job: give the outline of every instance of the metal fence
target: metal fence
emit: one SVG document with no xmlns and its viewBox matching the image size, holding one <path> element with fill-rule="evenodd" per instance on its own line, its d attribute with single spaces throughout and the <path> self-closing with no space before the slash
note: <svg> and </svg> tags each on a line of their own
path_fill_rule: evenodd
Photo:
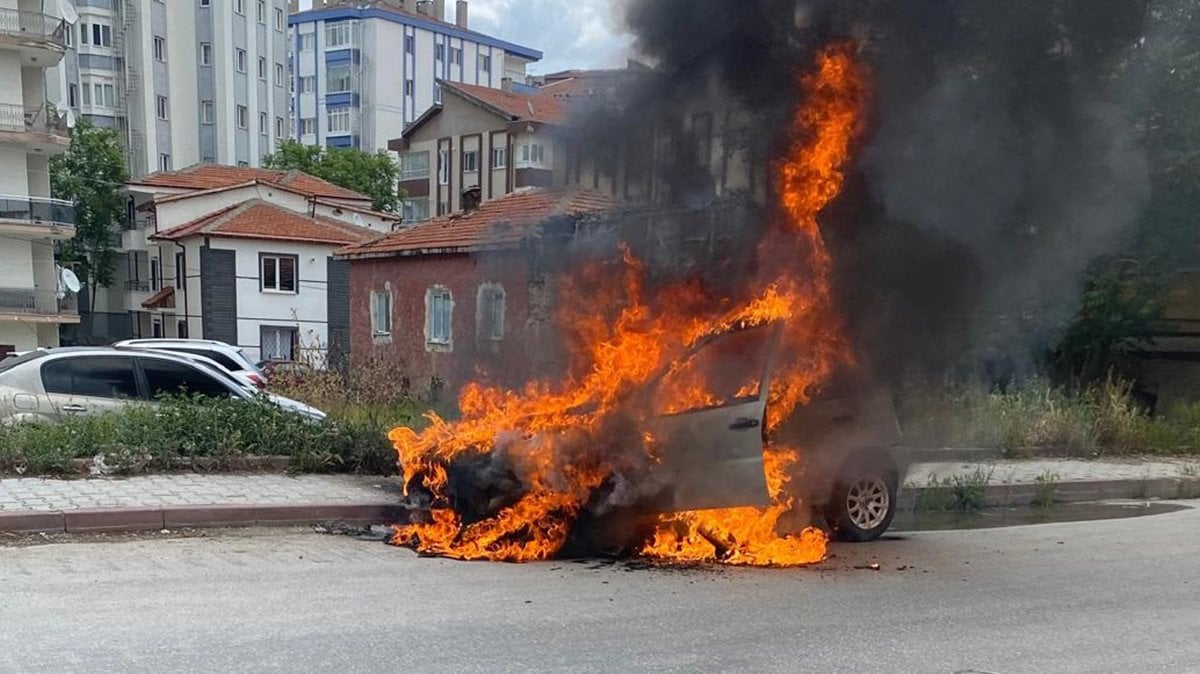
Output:
<svg viewBox="0 0 1200 674">
<path fill-rule="evenodd" d="M 15 9 L 0 9 L 0 34 L 19 35 L 39 39 L 49 39 L 60 45 L 65 46 L 65 33 L 69 28 L 63 19 L 39 12 L 13 10 Z"/>
<path fill-rule="evenodd" d="M 0 195 L 0 219 L 25 221 L 33 223 L 50 223 L 69 226 L 75 226 L 75 208 L 72 202 L 58 199 L 13 195 Z"/>
<path fill-rule="evenodd" d="M 49 290 L 33 288 L 0 288 L 0 312 L 11 313 L 22 313 L 48 315 L 73 315 L 78 313 L 78 305 L 77 296 L 71 293 L 60 293 L 56 290 Z"/>
<path fill-rule="evenodd" d="M 65 136 L 69 134 L 65 116 L 59 114 L 51 109 L 47 104 L 34 108 L 28 108 L 23 106 L 10 104 L 0 104 L 0 130 L 19 132 L 32 131 L 42 133 L 58 134 Z"/>
</svg>

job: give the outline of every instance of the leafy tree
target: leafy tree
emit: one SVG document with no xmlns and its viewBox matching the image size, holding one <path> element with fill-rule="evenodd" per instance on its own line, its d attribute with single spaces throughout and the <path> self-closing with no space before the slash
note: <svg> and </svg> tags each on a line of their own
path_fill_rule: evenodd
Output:
<svg viewBox="0 0 1200 674">
<path fill-rule="evenodd" d="M 283 170 L 298 170 L 321 178 L 339 186 L 359 192 L 372 198 L 372 207 L 377 210 L 395 213 L 399 208 L 402 196 L 398 190 L 399 167 L 390 155 L 382 150 L 373 154 L 354 148 L 332 148 L 304 145 L 296 141 L 290 140 L 283 143 L 275 153 L 264 157 L 263 164 L 267 168 Z"/>
<path fill-rule="evenodd" d="M 86 121 L 80 121 L 71 133 L 71 142 L 67 152 L 50 159 L 51 190 L 55 197 L 75 202 L 76 235 L 60 245 L 60 257 L 65 262 L 74 262 L 88 288 L 91 306 L 94 311 L 97 287 L 110 285 L 118 257 L 111 244 L 112 234 L 120 232 L 126 200 L 122 190 L 129 177 L 126 161 L 119 136 L 114 129 L 95 127 Z"/>
</svg>

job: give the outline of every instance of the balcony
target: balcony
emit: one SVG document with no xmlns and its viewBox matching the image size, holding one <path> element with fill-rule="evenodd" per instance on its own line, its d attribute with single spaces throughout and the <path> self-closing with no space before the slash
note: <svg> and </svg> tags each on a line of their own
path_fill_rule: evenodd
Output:
<svg viewBox="0 0 1200 674">
<path fill-rule="evenodd" d="M 21 146 L 37 153 L 56 154 L 66 150 L 70 142 L 69 130 L 64 116 L 50 109 L 47 104 L 34 108 L 8 104 L 0 104 L 0 143 Z"/>
<path fill-rule="evenodd" d="M 73 203 L 65 200 L 13 195 L 0 195 L 0 234 L 33 238 L 69 239 L 75 235 L 75 216 Z"/>
<path fill-rule="evenodd" d="M 58 291 L 33 288 L 0 288 L 0 320 L 13 320 L 40 323 L 79 323 L 77 296 L 71 293 L 65 293 L 61 298 Z"/>
<path fill-rule="evenodd" d="M 25 11 L 5 8 L 0 10 L 0 49 L 7 49 L 19 52 L 22 66 L 54 67 L 62 57 L 66 48 L 66 31 L 72 29 L 62 19 L 39 12 Z"/>
</svg>

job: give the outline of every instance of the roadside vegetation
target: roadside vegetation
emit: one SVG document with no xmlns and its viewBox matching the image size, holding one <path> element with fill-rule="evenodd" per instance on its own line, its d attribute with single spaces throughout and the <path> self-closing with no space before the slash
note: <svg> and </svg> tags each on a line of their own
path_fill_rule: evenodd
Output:
<svg viewBox="0 0 1200 674">
<path fill-rule="evenodd" d="M 1127 382 L 1108 380 L 1073 393 L 1037 381 L 1004 392 L 966 385 L 947 388 L 911 387 L 897 396 L 898 409 L 908 445 L 918 447 L 999 447 L 1011 456 L 1022 456 L 1033 450 L 1052 450 L 1068 456 L 1084 457 L 1143 454 L 1200 455 L 1200 404 L 1181 405 L 1153 417 L 1136 402 Z"/>
</svg>

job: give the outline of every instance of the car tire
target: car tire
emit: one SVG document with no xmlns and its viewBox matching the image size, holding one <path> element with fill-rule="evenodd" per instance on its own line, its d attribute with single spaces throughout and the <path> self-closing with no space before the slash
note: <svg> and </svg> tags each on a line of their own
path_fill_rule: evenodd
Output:
<svg viewBox="0 0 1200 674">
<path fill-rule="evenodd" d="M 828 520 L 833 524 L 835 536 L 840 540 L 850 542 L 865 542 L 877 539 L 889 528 L 896 512 L 898 486 L 895 472 L 890 470 L 859 468 L 849 472 L 837 481 L 827 512 Z"/>
</svg>

